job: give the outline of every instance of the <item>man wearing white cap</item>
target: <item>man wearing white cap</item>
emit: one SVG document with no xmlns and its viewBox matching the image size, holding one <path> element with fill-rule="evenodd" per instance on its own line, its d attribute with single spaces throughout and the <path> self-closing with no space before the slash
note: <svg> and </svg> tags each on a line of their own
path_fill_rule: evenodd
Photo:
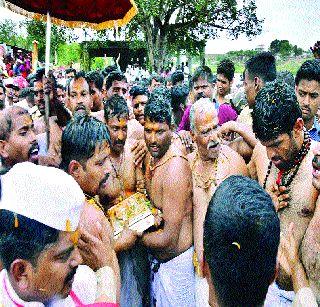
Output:
<svg viewBox="0 0 320 307">
<path fill-rule="evenodd" d="M 58 169 L 35 165 L 28 162 L 16 164 L 8 173 L 1 177 L 0 227 L 0 255 L 4 268 L 0 274 L 0 306 L 87 306 L 115 306 L 117 289 L 115 273 L 111 267 L 115 260 L 115 253 L 111 248 L 108 236 L 104 234 L 98 237 L 93 237 L 84 231 L 78 240 L 78 225 L 85 198 L 79 186 L 72 177 Z M 82 261 L 79 249 L 84 251 L 83 256 L 95 263 L 95 273 L 86 266 L 79 266 Z M 113 303 L 98 303 L 107 301 Z"/>
</svg>

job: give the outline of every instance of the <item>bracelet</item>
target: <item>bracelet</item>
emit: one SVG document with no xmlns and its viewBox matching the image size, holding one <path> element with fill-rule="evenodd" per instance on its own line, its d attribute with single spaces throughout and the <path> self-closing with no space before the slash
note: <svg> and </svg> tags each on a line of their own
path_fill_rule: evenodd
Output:
<svg viewBox="0 0 320 307">
<path fill-rule="evenodd" d="M 96 298 L 101 297 L 99 296 L 105 295 L 109 297 L 111 301 L 115 303 L 116 302 L 116 298 L 117 286 L 116 277 L 114 271 L 111 267 L 107 266 L 101 268 L 95 272 L 97 280 L 97 289 Z"/>
</svg>

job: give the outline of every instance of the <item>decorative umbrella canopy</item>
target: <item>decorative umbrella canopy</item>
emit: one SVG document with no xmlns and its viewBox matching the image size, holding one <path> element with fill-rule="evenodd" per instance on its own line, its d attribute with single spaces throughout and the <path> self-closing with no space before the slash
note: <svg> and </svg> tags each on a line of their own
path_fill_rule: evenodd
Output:
<svg viewBox="0 0 320 307">
<path fill-rule="evenodd" d="M 3 6 L 17 13 L 36 20 L 47 21 L 47 13 L 50 14 L 52 23 L 69 27 L 89 27 L 97 30 L 101 30 L 107 28 L 120 27 L 126 25 L 138 12 L 137 7 L 133 0 L 12 0 L 8 1 L 4 0 L 0 0 Z"/>
</svg>

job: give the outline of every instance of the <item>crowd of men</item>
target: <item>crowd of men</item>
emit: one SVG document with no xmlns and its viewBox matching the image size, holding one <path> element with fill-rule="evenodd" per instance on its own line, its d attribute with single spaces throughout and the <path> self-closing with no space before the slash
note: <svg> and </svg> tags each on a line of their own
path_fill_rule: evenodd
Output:
<svg viewBox="0 0 320 307">
<path fill-rule="evenodd" d="M 294 78 L 277 74 L 275 57 L 269 52 L 261 52 L 247 60 L 243 74 L 243 86 L 236 87 L 234 83 L 235 67 L 229 59 L 222 60 L 214 74 L 208 66 L 199 66 L 189 78 L 179 69 L 165 79 L 158 75 L 151 75 L 147 82 L 143 76 L 130 82 L 117 66 L 106 67 L 102 72 L 94 71 L 86 73 L 69 69 L 64 76 L 52 72 L 46 77 L 42 68 L 28 77 L 28 86 L 17 91 L 18 100 L 10 97 L 4 85 L 0 87 L 1 110 L 0 115 L 1 196 L 0 205 L 0 306 L 176 306 L 317 306 L 320 301 L 320 143 L 320 126 L 316 115 L 320 106 L 320 59 L 308 60 L 302 64 Z M 125 225 L 119 236 L 114 237 L 107 210 L 137 192 L 144 193 L 156 209 L 154 213 L 155 225 L 143 232 L 138 232 Z M 49 103 L 49 117 L 46 121 L 46 98 Z"/>
</svg>

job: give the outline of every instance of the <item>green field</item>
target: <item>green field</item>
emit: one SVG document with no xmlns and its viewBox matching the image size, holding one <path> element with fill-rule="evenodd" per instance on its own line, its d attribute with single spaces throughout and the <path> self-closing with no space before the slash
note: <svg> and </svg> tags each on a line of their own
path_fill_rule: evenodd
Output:
<svg viewBox="0 0 320 307">
<path fill-rule="evenodd" d="M 312 57 L 308 57 L 304 58 L 297 58 L 283 59 L 277 60 L 277 70 L 280 71 L 288 71 L 295 75 L 302 63 L 309 59 L 312 59 Z M 230 58 L 235 64 L 235 72 L 238 73 L 243 73 L 244 69 L 245 58 L 242 62 L 237 59 L 234 59 Z M 218 62 L 212 58 L 209 58 L 205 60 L 207 64 L 212 70 L 215 73 L 217 69 Z"/>
</svg>

